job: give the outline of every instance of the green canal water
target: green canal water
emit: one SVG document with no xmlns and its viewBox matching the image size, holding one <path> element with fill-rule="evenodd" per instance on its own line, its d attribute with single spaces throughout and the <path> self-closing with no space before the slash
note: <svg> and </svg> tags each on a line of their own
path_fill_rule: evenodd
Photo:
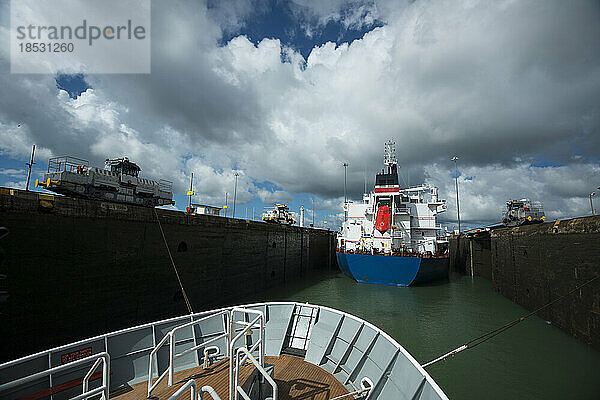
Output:
<svg viewBox="0 0 600 400">
<path fill-rule="evenodd" d="M 340 273 L 318 281 L 303 281 L 261 294 L 256 300 L 308 302 L 341 310 L 367 320 L 392 336 L 422 364 L 478 336 L 524 314 L 526 310 L 493 291 L 491 283 L 483 278 L 460 276 L 441 284 L 420 287 L 400 288 L 360 284 Z M 451 399 L 600 399 L 600 353 L 577 341 L 546 321 L 534 316 L 475 348 L 463 352 L 447 360 L 426 368 L 429 373 Z"/>
</svg>

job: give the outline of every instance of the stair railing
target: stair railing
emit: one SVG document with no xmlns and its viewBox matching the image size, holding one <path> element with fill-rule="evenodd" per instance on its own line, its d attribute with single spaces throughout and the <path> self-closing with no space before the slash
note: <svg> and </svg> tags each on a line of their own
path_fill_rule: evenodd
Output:
<svg viewBox="0 0 600 400">
<path fill-rule="evenodd" d="M 85 376 L 82 383 L 83 389 L 83 394 L 88 393 L 89 381 L 93 374 L 101 363 L 103 366 L 102 370 L 103 382 L 102 387 L 106 386 L 106 393 L 103 393 L 101 399 L 108 400 L 108 393 L 110 385 L 110 367 L 109 369 L 110 359 L 108 353 L 99 353 L 106 355 L 99 356 L 96 361 L 93 365 L 89 370 Z M 86 400 L 89 398 L 85 397 Z M 106 375 L 106 381 L 104 377 L 105 377 Z"/>
<path fill-rule="evenodd" d="M 253 357 L 248 349 L 244 347 L 241 347 L 237 349 L 235 356 L 235 373 L 234 386 L 230 388 L 230 399 L 233 391 L 234 393 L 234 400 L 238 400 L 240 395 L 246 400 L 251 400 L 249 396 L 239 384 L 239 371 L 245 360 L 249 360 L 272 387 L 272 399 L 277 400 L 278 396 L 278 392 L 276 383 L 266 371 L 261 363 Z M 243 359 L 240 362 L 240 355 L 244 355 Z"/>
<path fill-rule="evenodd" d="M 164 378 L 168 373 L 168 386 L 173 386 L 174 366 L 175 359 L 179 358 L 225 337 L 228 346 L 230 334 L 229 330 L 231 318 L 230 310 L 224 310 L 202 318 L 176 327 L 169 331 L 159 343 L 152 351 L 149 358 L 148 381 L 148 397 L 152 397 L 152 392 L 156 387 Z M 208 319 L 219 316 L 225 316 L 226 320 L 224 327 L 224 333 L 219 335 L 200 344 L 194 346 L 180 353 L 175 354 L 175 333 L 180 330 L 196 325 Z M 168 340 L 169 342 L 169 366 L 158 378 L 154 383 L 152 383 L 153 375 L 153 370 L 152 365 L 153 357 L 158 351 Z"/>
<path fill-rule="evenodd" d="M 234 394 L 237 400 L 237 392 L 235 389 L 237 383 L 234 379 L 234 375 L 238 377 L 239 371 L 238 363 L 237 363 L 236 342 L 250 332 L 251 329 L 258 327 L 259 331 L 259 340 L 249 350 L 242 346 L 237 350 L 242 349 L 246 350 L 246 354 L 240 364 L 241 366 L 247 360 L 250 353 L 254 351 L 258 348 L 259 354 L 259 359 L 258 364 L 262 369 L 264 366 L 264 327 L 265 323 L 264 319 L 264 315 L 261 311 L 236 307 L 231 310 L 229 335 L 231 339 L 229 345 L 229 354 L 230 358 L 229 363 L 229 399 L 234 400 Z M 254 319 L 247 323 L 242 321 L 235 321 L 234 317 L 236 313 L 257 315 Z M 236 333 L 236 324 L 245 326 L 235 337 L 231 338 Z M 233 362 L 232 357 L 236 357 L 235 363 Z"/>
<path fill-rule="evenodd" d="M 175 400 L 182 396 L 187 389 L 191 389 L 190 392 L 190 400 L 203 400 L 204 396 L 204 393 L 208 393 L 212 398 L 214 400 L 221 400 L 214 389 L 210 386 L 204 386 L 200 389 L 200 393 L 198 393 L 197 384 L 194 379 L 190 379 L 178 390 L 168 399 L 171 400 Z"/>
</svg>

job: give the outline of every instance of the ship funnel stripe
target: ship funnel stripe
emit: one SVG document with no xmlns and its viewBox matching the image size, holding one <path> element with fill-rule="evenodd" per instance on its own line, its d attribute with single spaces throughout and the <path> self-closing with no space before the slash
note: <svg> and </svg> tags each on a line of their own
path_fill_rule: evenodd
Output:
<svg viewBox="0 0 600 400">
<path fill-rule="evenodd" d="M 399 187 L 385 187 L 379 188 L 381 187 L 376 187 L 375 189 L 375 193 L 398 193 L 399 191 Z"/>
</svg>

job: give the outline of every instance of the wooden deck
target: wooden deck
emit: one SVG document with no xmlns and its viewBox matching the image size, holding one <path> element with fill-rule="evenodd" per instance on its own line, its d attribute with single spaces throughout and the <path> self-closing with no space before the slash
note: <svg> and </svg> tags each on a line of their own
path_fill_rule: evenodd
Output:
<svg viewBox="0 0 600 400">
<path fill-rule="evenodd" d="M 304 361 L 301 357 L 282 355 L 278 357 L 265 356 L 265 362 L 274 365 L 274 379 L 278 387 L 278 399 L 283 400 L 327 400 L 348 393 L 342 384 L 334 378 L 332 374 L 319 367 Z M 206 385 L 213 387 L 222 400 L 227 400 L 229 395 L 228 384 L 228 360 L 223 360 L 204 370 L 200 367 L 177 372 L 174 376 L 174 385 L 170 388 L 166 386 L 167 378 L 162 381 L 153 392 L 158 399 L 167 399 L 180 387 L 191 378 L 195 379 L 199 388 Z M 131 390 L 121 394 L 111 395 L 111 398 L 122 400 L 141 400 L 147 398 L 147 382 L 142 382 L 132 386 Z M 252 365 L 245 365 L 240 371 L 240 382 L 244 382 L 252 370 Z M 189 391 L 179 398 L 183 399 L 190 399 Z M 207 394 L 206 398 L 211 398 Z"/>
</svg>

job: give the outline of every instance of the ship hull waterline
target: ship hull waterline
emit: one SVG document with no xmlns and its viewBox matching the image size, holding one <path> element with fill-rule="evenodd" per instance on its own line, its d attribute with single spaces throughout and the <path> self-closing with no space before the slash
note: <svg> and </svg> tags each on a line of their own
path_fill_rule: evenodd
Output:
<svg viewBox="0 0 600 400">
<path fill-rule="evenodd" d="M 336 252 L 337 259 L 341 270 L 357 282 L 371 284 L 403 287 L 420 284 L 425 284 L 448 279 L 449 263 L 449 258 L 427 258 L 404 256 L 391 256 L 345 253 Z"/>
</svg>

